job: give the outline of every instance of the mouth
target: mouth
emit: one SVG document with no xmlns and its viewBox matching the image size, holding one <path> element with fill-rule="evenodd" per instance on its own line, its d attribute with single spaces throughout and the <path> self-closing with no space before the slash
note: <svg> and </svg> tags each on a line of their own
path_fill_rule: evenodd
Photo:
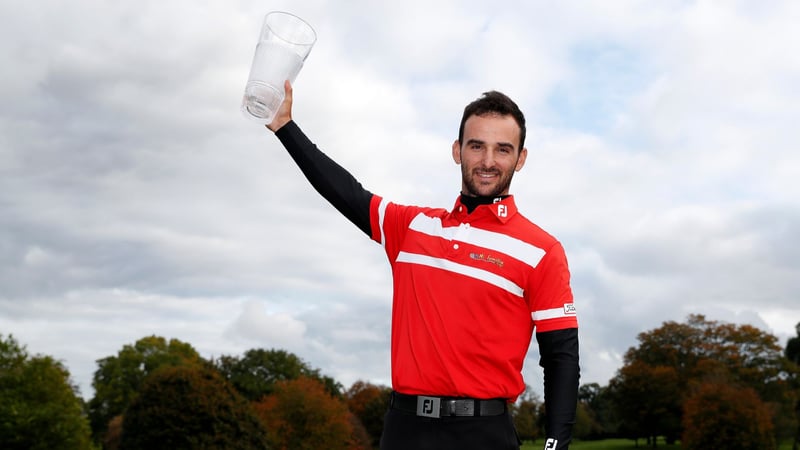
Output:
<svg viewBox="0 0 800 450">
<path fill-rule="evenodd" d="M 479 171 L 475 171 L 475 175 L 479 178 L 484 179 L 488 179 L 493 178 L 498 176 L 498 173 L 494 171 L 483 171 L 477 170 Z"/>
</svg>

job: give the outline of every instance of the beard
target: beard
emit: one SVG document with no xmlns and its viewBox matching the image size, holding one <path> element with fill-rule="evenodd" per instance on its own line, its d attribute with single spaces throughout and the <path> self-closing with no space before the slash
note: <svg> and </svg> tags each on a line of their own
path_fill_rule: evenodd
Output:
<svg viewBox="0 0 800 450">
<path fill-rule="evenodd" d="M 461 168 L 462 174 L 462 180 L 467 192 L 464 194 L 477 197 L 495 197 L 506 194 L 510 186 L 514 171 L 513 169 L 504 173 L 498 170 L 483 170 L 475 168 L 469 168 L 462 164 Z M 479 172 L 488 173 L 493 173 L 496 177 L 491 182 L 483 181 L 479 175 Z"/>
</svg>

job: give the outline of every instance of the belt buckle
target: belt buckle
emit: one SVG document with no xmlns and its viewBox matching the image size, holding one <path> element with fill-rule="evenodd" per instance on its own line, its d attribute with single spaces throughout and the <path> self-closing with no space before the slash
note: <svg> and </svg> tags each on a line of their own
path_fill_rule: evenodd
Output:
<svg viewBox="0 0 800 450">
<path fill-rule="evenodd" d="M 434 418 L 440 418 L 440 413 L 441 399 L 437 397 L 417 396 L 417 404 L 416 415 L 419 416 Z"/>
</svg>

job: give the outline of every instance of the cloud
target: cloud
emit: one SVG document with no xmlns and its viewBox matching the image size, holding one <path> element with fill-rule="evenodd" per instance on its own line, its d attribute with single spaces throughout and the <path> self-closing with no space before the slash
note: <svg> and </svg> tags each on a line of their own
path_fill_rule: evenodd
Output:
<svg viewBox="0 0 800 450">
<path fill-rule="evenodd" d="M 567 250 L 581 323 L 583 382 L 607 383 L 638 333 L 698 312 L 711 319 L 756 324 L 786 341 L 800 317 L 797 301 L 800 157 L 795 150 L 800 61 L 795 52 L 797 4 L 786 1 L 751 3 L 668 2 L 656 6 L 635 1 L 545 4 L 540 2 L 339 3 L 317 0 L 309 2 L 276 2 L 265 8 L 292 11 L 311 22 L 320 37 L 295 84 L 295 119 L 321 148 L 357 176 L 367 189 L 398 202 L 450 207 L 459 190 L 459 173 L 449 154 L 464 105 L 487 89 L 500 89 L 518 100 L 528 118 L 528 162 L 511 185 L 523 213 L 559 238 Z M 0 80 L 0 332 L 13 334 L 32 351 L 62 357 L 87 396 L 96 361 L 149 334 L 182 339 L 207 356 L 238 354 L 252 347 L 285 348 L 347 385 L 358 379 L 390 383 L 391 272 L 382 250 L 313 192 L 274 136 L 241 116 L 239 104 L 265 6 L 257 2 L 141 2 L 128 6 L 85 0 L 69 4 L 0 4 L 0 65 Z M 542 384 L 533 344 L 523 373 L 535 389 Z"/>
<path fill-rule="evenodd" d="M 301 321 L 296 319 L 290 314 L 283 312 L 273 312 L 265 311 L 262 303 L 251 300 L 245 303 L 240 314 L 225 333 L 232 338 L 243 338 L 256 345 L 261 342 L 269 342 L 277 348 L 293 349 L 303 342 L 307 326 Z"/>
</svg>

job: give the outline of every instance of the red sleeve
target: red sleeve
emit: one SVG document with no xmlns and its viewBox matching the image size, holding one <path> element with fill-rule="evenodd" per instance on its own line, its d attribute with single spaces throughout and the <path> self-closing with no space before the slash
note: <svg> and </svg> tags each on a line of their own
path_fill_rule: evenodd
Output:
<svg viewBox="0 0 800 450">
<path fill-rule="evenodd" d="M 531 293 L 530 306 L 531 314 L 537 332 L 544 332 L 563 329 L 574 328 L 578 327 L 577 316 L 570 284 L 570 274 L 565 253 L 561 244 L 556 242 L 547 252 L 535 269 L 535 276 L 531 278 L 533 282 L 529 289 Z"/>
</svg>

